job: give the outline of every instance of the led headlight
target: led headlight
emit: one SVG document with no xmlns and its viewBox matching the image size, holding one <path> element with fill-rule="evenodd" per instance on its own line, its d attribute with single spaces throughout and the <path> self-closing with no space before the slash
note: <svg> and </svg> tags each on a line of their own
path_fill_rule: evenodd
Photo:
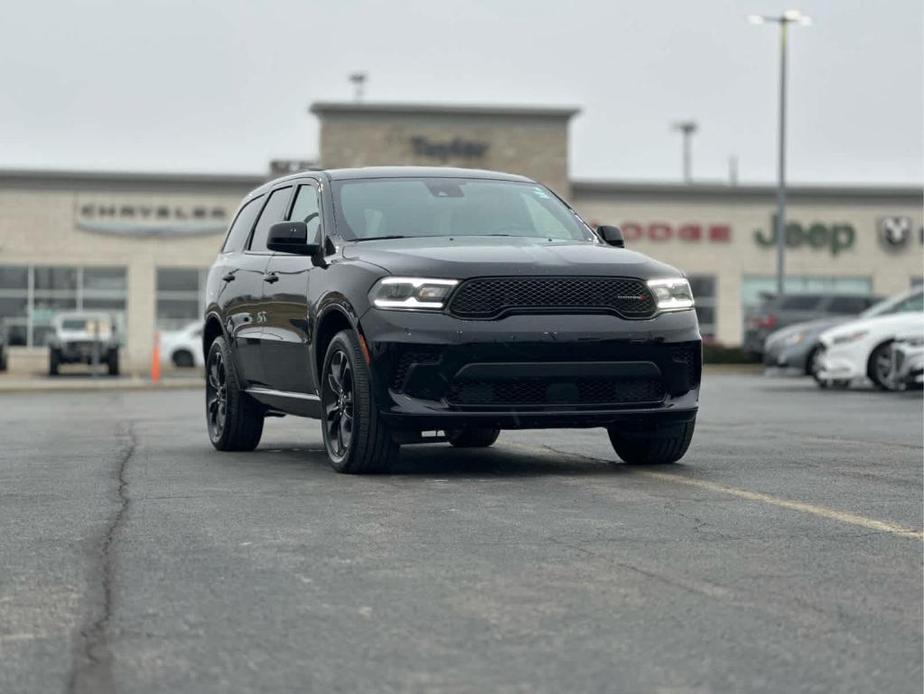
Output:
<svg viewBox="0 0 924 694">
<path fill-rule="evenodd" d="M 786 346 L 793 346 L 798 344 L 803 341 L 805 337 L 805 333 L 800 331 L 787 335 L 783 340 L 783 344 Z"/>
<path fill-rule="evenodd" d="M 694 298 L 688 281 L 683 278 L 672 278 L 670 279 L 654 279 L 647 282 L 649 288 L 654 296 L 659 311 L 676 311 L 690 309 L 694 306 Z"/>
<path fill-rule="evenodd" d="M 409 277 L 385 277 L 378 281 L 370 291 L 370 299 L 375 307 L 387 309 L 442 309 L 446 299 L 458 282 L 457 280 L 417 278 Z"/>
</svg>

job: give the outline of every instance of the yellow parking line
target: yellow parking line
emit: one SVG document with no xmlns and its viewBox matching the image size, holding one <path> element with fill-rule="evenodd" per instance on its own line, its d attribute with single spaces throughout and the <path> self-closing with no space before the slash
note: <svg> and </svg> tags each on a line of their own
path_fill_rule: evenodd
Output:
<svg viewBox="0 0 924 694">
<path fill-rule="evenodd" d="M 924 540 L 924 532 L 886 521 L 879 520 L 808 503 L 790 500 L 759 492 L 729 486 L 723 484 L 685 477 L 679 474 L 627 468 L 634 474 L 659 480 L 673 482 L 733 496 L 778 507 L 797 511 L 840 522 L 917 540 Z M 543 449 L 516 443 L 503 444 L 543 455 L 550 455 L 558 452 L 551 449 Z M 603 461 L 604 460 L 582 455 L 561 452 L 569 456 Z"/>
</svg>

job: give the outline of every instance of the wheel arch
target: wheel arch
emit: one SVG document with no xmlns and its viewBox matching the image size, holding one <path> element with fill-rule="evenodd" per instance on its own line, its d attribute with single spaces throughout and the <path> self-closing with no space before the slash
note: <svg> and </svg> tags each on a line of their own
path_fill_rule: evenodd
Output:
<svg viewBox="0 0 924 694">
<path fill-rule="evenodd" d="M 215 313 L 207 315 L 203 331 L 202 343 L 203 351 L 203 360 L 207 362 L 209 350 L 212 343 L 218 337 L 224 335 L 224 328 L 218 316 Z"/>
<path fill-rule="evenodd" d="M 311 348 L 311 365 L 314 371 L 314 382 L 318 384 L 323 365 L 323 360 L 330 342 L 337 333 L 343 330 L 354 330 L 360 338 L 364 342 L 356 314 L 348 304 L 337 302 L 326 305 L 317 319 L 317 326 L 314 332 Z"/>
</svg>

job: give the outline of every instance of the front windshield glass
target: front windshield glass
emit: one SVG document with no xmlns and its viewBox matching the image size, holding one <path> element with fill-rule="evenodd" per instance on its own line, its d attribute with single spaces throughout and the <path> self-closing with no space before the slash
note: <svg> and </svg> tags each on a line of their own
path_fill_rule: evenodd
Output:
<svg viewBox="0 0 924 694">
<path fill-rule="evenodd" d="M 61 326 L 63 330 L 76 331 L 81 331 L 86 329 L 87 325 L 86 319 L 63 319 Z"/>
<path fill-rule="evenodd" d="M 922 310 L 920 304 L 924 303 L 924 295 L 920 292 L 916 292 L 909 294 L 904 294 L 878 302 L 868 309 L 860 314 L 860 318 L 870 318 L 900 312 L 916 310 Z"/>
<path fill-rule="evenodd" d="M 367 240 L 377 238 L 499 236 L 539 238 L 554 241 L 594 241 L 594 235 L 573 212 L 549 191 L 538 184 L 507 181 L 452 178 L 391 178 L 334 181 L 333 188 L 337 224 L 343 236 L 349 240 Z"/>
</svg>

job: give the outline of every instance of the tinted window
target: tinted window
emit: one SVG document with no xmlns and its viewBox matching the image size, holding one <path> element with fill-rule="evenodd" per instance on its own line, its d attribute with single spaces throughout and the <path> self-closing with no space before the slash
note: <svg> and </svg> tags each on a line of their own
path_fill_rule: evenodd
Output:
<svg viewBox="0 0 924 694">
<path fill-rule="evenodd" d="M 592 242 L 595 238 L 574 213 L 542 185 L 522 182 L 453 178 L 337 180 L 333 186 L 338 229 L 348 239 L 366 239 L 384 236 L 429 237 L 488 236 L 511 236 L 547 239 L 552 238 Z"/>
<path fill-rule="evenodd" d="M 833 297 L 829 303 L 828 310 L 833 313 L 842 314 L 856 314 L 866 309 L 869 305 L 869 299 L 862 297 L 840 296 L 842 297 Z"/>
<path fill-rule="evenodd" d="M 267 239 L 270 228 L 273 224 L 284 220 L 287 205 L 292 187 L 285 187 L 272 192 L 257 222 L 249 248 L 253 251 L 267 251 Z"/>
<path fill-rule="evenodd" d="M 785 310 L 810 310 L 817 309 L 820 304 L 820 297 L 812 295 L 795 295 L 795 296 L 784 297 L 781 308 Z"/>
<path fill-rule="evenodd" d="M 248 236 L 263 199 L 262 195 L 250 201 L 241 209 L 232 225 L 222 250 L 224 252 L 233 252 L 242 250 L 244 244 Z"/>
<path fill-rule="evenodd" d="M 320 211 L 318 200 L 317 191 L 314 186 L 306 185 L 302 185 L 298 189 L 292 211 L 289 219 L 293 221 L 303 221 L 306 223 L 308 230 L 307 238 L 310 243 L 319 239 L 320 221 Z"/>
</svg>

